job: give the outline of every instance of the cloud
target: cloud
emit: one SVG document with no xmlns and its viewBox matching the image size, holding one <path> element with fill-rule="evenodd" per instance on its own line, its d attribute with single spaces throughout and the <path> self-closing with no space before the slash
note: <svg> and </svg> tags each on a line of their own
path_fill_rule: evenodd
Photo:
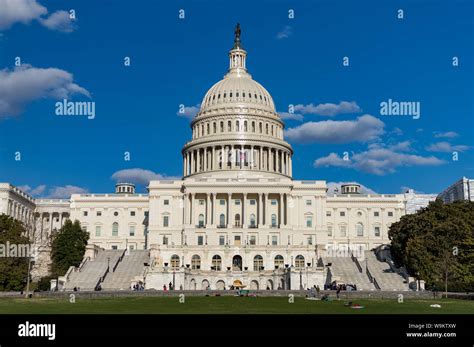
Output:
<svg viewBox="0 0 474 347">
<path fill-rule="evenodd" d="M 426 147 L 426 150 L 432 152 L 455 152 L 453 151 L 462 152 L 470 149 L 470 146 L 464 145 L 452 145 L 447 142 L 443 141 L 441 142 L 433 143 Z"/>
<path fill-rule="evenodd" d="M 400 136 L 404 134 L 402 130 L 400 128 L 396 127 L 389 133 L 397 136 Z"/>
<path fill-rule="evenodd" d="M 459 136 L 459 134 L 453 131 L 450 131 L 446 132 L 435 132 L 433 133 L 435 138 L 454 138 Z"/>
<path fill-rule="evenodd" d="M 287 38 L 291 35 L 293 34 L 293 29 L 291 26 L 287 25 L 281 31 L 277 33 L 276 38 L 278 39 L 282 39 Z"/>
<path fill-rule="evenodd" d="M 33 196 L 38 196 L 42 195 L 45 191 L 47 186 L 45 185 L 39 185 L 35 188 L 33 188 L 28 185 L 22 185 L 24 186 L 19 186 L 18 188 L 27 193 Z"/>
<path fill-rule="evenodd" d="M 75 27 L 74 22 L 75 21 L 70 18 L 70 14 L 66 11 L 57 11 L 45 19 L 40 19 L 40 23 L 49 29 L 68 33 L 74 31 Z"/>
<path fill-rule="evenodd" d="M 76 186 L 70 185 L 67 185 L 63 186 L 56 186 L 51 188 L 46 196 L 47 198 L 58 199 L 69 199 L 71 196 L 71 194 L 84 194 L 89 193 L 87 189 Z"/>
<path fill-rule="evenodd" d="M 143 185 L 148 185 L 151 180 L 177 180 L 181 179 L 180 177 L 168 176 L 153 172 L 154 171 L 138 168 L 134 168 L 130 169 L 126 169 L 120 170 L 114 173 L 111 178 L 117 182 L 122 182 L 133 183 Z"/>
<path fill-rule="evenodd" d="M 18 115 L 22 112 L 26 105 L 36 100 L 47 98 L 60 99 L 67 98 L 74 94 L 81 94 L 90 97 L 90 93 L 84 88 L 73 82 L 73 75 L 66 71 L 55 68 L 36 68 L 25 64 L 12 70 L 4 69 L 0 71 L 0 117 L 6 117 Z"/>
<path fill-rule="evenodd" d="M 327 184 L 328 190 L 328 194 L 334 194 L 336 187 L 340 194 L 341 190 L 341 185 L 346 184 L 359 184 L 361 188 L 360 190 L 362 194 L 377 194 L 375 191 L 357 182 L 352 181 L 350 182 L 328 182 Z"/>
<path fill-rule="evenodd" d="M 303 115 L 295 113 L 283 112 L 279 112 L 280 118 L 284 120 L 291 120 L 302 121 L 303 119 Z"/>
<path fill-rule="evenodd" d="M 384 132 L 384 123 L 376 117 L 367 114 L 357 118 L 356 120 L 336 121 L 331 120 L 316 122 L 307 122 L 297 127 L 286 129 L 285 134 L 286 138 L 291 141 L 303 143 L 341 144 L 355 142 L 368 142 L 379 138 Z"/>
<path fill-rule="evenodd" d="M 197 113 L 199 112 L 200 108 L 200 104 L 195 104 L 197 105 L 188 107 L 186 106 L 182 108 L 175 114 L 181 117 L 189 118 L 190 119 L 194 118 Z"/>
<path fill-rule="evenodd" d="M 428 166 L 436 166 L 444 164 L 445 162 L 433 156 L 428 157 L 412 154 L 398 152 L 392 149 L 378 147 L 380 148 L 370 148 L 366 151 L 352 154 L 352 157 L 344 158 L 335 153 L 330 153 L 327 157 L 322 157 L 314 161 L 313 165 L 317 168 L 324 167 L 333 167 L 350 168 L 359 171 L 377 175 L 383 175 L 396 172 L 397 167 Z"/>
<path fill-rule="evenodd" d="M 0 0 L 0 30 L 4 30 L 8 29 L 16 23 L 28 24 L 34 20 L 36 20 L 41 24 L 49 29 L 65 32 L 70 32 L 74 30 L 73 22 L 70 18 L 68 12 L 64 11 L 57 11 L 53 13 L 48 17 L 44 17 L 48 14 L 47 8 L 38 3 L 37 0 Z"/>
<path fill-rule="evenodd" d="M 307 105 L 299 104 L 294 106 L 294 110 L 302 114 L 311 114 L 325 116 L 330 116 L 330 117 L 342 114 L 358 113 L 363 111 L 354 101 L 350 102 L 345 101 L 341 101 L 339 104 L 329 103 L 314 105 L 311 103 Z"/>
</svg>

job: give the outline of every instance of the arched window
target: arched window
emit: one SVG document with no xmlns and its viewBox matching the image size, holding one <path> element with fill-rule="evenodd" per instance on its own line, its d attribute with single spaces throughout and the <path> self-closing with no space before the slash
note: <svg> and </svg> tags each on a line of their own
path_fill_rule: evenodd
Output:
<svg viewBox="0 0 474 347">
<path fill-rule="evenodd" d="M 216 133 L 216 122 L 213 122 L 213 133 Z"/>
<path fill-rule="evenodd" d="M 224 123 L 222 120 L 220 123 L 220 131 L 221 133 L 224 132 Z"/>
<path fill-rule="evenodd" d="M 225 227 L 225 216 L 224 214 L 220 214 L 219 221 L 220 221 L 219 225 L 220 223 L 220 227 Z"/>
<path fill-rule="evenodd" d="M 248 121 L 244 121 L 244 131 L 247 132 L 248 131 L 247 122 Z"/>
<path fill-rule="evenodd" d="M 256 226 L 256 221 L 255 214 L 252 213 L 250 216 L 250 226 L 251 228 L 255 228 Z"/>
<path fill-rule="evenodd" d="M 207 135 L 211 134 L 210 133 L 210 125 L 211 124 L 207 123 Z"/>
<path fill-rule="evenodd" d="M 232 126 L 231 121 L 228 121 L 228 130 L 226 131 L 231 132 L 232 130 Z"/>
<path fill-rule="evenodd" d="M 263 127 L 261 121 L 259 124 L 259 133 L 263 133 Z"/>
<path fill-rule="evenodd" d="M 180 264 L 180 260 L 179 256 L 175 254 L 171 256 L 170 265 L 171 263 L 171 268 L 177 270 L 179 268 Z"/>
<path fill-rule="evenodd" d="M 238 133 L 240 130 L 240 123 L 237 119 L 236 124 L 236 129 L 235 129 Z"/>
<path fill-rule="evenodd" d="M 303 256 L 302 255 L 298 255 L 295 260 L 295 268 L 300 269 L 304 268 L 305 262 L 305 260 Z"/>
<path fill-rule="evenodd" d="M 191 268 L 195 270 L 200 269 L 201 263 L 201 259 L 199 255 L 193 255 L 191 261 Z"/>
<path fill-rule="evenodd" d="M 282 268 L 283 268 L 284 264 L 284 260 L 283 256 L 279 255 L 276 255 L 274 259 L 274 263 L 275 269 Z"/>
<path fill-rule="evenodd" d="M 357 222 L 356 227 L 357 236 L 362 237 L 364 233 L 364 228 L 362 223 L 358 223 Z"/>
<path fill-rule="evenodd" d="M 118 234 L 119 224 L 116 222 L 114 222 L 112 226 L 112 236 L 118 236 Z"/>
<path fill-rule="evenodd" d="M 240 214 L 235 214 L 235 220 L 234 218 L 235 222 L 235 226 L 237 227 L 240 227 Z"/>
<path fill-rule="evenodd" d="M 255 121 L 252 121 L 252 132 L 256 133 L 255 132 L 256 130 L 255 125 Z"/>
<path fill-rule="evenodd" d="M 203 214 L 199 214 L 198 221 L 198 227 L 203 228 L 204 226 L 204 216 Z"/>
<path fill-rule="evenodd" d="M 271 217 L 271 225 L 272 227 L 276 227 L 277 225 L 277 219 L 276 214 L 272 214 Z"/>
<path fill-rule="evenodd" d="M 259 271 L 263 270 L 263 257 L 260 255 L 256 255 L 254 258 L 254 271 Z"/>
<path fill-rule="evenodd" d="M 216 271 L 221 271 L 222 265 L 222 260 L 220 256 L 218 255 L 214 255 L 212 259 L 212 268 Z"/>
</svg>

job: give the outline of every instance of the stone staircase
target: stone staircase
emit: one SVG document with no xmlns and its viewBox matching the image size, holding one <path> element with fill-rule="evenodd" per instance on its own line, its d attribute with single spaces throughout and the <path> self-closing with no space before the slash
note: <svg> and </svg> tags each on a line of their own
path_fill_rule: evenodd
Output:
<svg viewBox="0 0 474 347">
<path fill-rule="evenodd" d="M 372 277 L 374 277 L 377 283 L 381 290 L 408 291 L 410 286 L 405 282 L 405 278 L 401 275 L 394 271 L 387 262 L 378 260 L 374 252 L 372 251 L 365 251 L 364 254 L 366 261 L 363 262 L 362 265 L 365 271 L 365 266 L 367 266 Z"/>
<path fill-rule="evenodd" d="M 332 276 L 332 280 L 338 280 L 343 282 L 347 284 L 354 284 L 357 286 L 357 290 L 374 290 L 376 289 L 373 283 L 371 283 L 365 271 L 361 272 L 360 271 L 356 263 L 352 259 L 351 257 L 324 257 L 323 261 L 325 265 L 331 263 L 330 269 Z M 362 270 L 365 270 L 363 266 L 362 265 Z"/>
<path fill-rule="evenodd" d="M 100 250 L 96 255 L 95 259 L 87 261 L 84 264 L 81 269 L 76 269 L 69 274 L 67 282 L 64 285 L 63 290 L 67 291 L 71 291 L 77 288 L 81 291 L 90 291 L 94 290 L 101 279 L 107 274 L 108 270 L 111 271 L 117 264 L 124 255 L 125 250 Z"/>
<path fill-rule="evenodd" d="M 136 277 L 143 276 L 145 268 L 144 263 L 148 263 L 150 258 L 148 250 L 133 250 L 123 256 L 124 257 L 119 261 L 115 271 L 111 271 L 106 275 L 105 279 L 101 284 L 102 290 L 131 290 L 131 281 Z"/>
</svg>

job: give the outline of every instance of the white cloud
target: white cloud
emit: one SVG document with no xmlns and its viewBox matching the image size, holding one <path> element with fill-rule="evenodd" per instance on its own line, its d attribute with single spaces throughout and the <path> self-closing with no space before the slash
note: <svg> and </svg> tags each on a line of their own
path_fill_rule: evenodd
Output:
<svg viewBox="0 0 474 347">
<path fill-rule="evenodd" d="M 45 19 L 40 19 L 40 23 L 49 29 L 68 33 L 74 31 L 75 27 L 74 24 L 74 20 L 70 19 L 70 14 L 66 11 L 56 11 L 47 18 Z"/>
<path fill-rule="evenodd" d="M 400 128 L 396 127 L 389 133 L 397 136 L 399 136 L 403 135 L 403 131 Z"/>
<path fill-rule="evenodd" d="M 56 186 L 51 188 L 46 196 L 47 198 L 58 199 L 69 199 L 72 193 L 73 194 L 84 194 L 89 193 L 87 189 L 76 186 L 70 185 L 67 185 L 63 186 Z"/>
<path fill-rule="evenodd" d="M 444 164 L 445 162 L 433 156 L 428 157 L 412 154 L 398 152 L 392 149 L 378 147 L 380 148 L 370 148 L 366 151 L 355 153 L 346 160 L 335 153 L 330 153 L 327 157 L 322 157 L 314 161 L 314 166 L 318 168 L 321 167 L 335 167 L 350 168 L 359 171 L 377 175 L 384 175 L 390 173 L 394 173 L 398 167 L 427 166 L 436 166 Z"/>
<path fill-rule="evenodd" d="M 301 143 L 313 143 L 336 144 L 341 144 L 355 142 L 368 142 L 376 139 L 384 133 L 384 123 L 376 117 L 367 114 L 357 118 L 356 120 L 336 121 L 331 120 L 315 122 L 308 122 L 296 127 L 287 129 L 284 134 L 288 140 Z"/>
<path fill-rule="evenodd" d="M 363 111 L 354 101 L 350 102 L 345 101 L 341 101 L 339 104 L 329 103 L 314 105 L 311 103 L 307 105 L 299 104 L 294 106 L 294 110 L 299 113 L 304 114 L 311 114 L 325 116 L 334 116 L 342 114 L 358 113 Z"/>
<path fill-rule="evenodd" d="M 130 169 L 126 169 L 120 170 L 114 173 L 111 178 L 118 182 L 122 182 L 133 183 L 143 185 L 148 185 L 151 180 L 174 180 L 181 179 L 180 177 L 168 176 L 153 172 L 154 171 L 138 168 L 134 168 Z"/>
<path fill-rule="evenodd" d="M 291 120 L 302 121 L 303 119 L 303 115 L 295 113 L 283 112 L 279 112 L 280 118 L 284 120 Z"/>
<path fill-rule="evenodd" d="M 454 138 L 459 136 L 459 134 L 453 131 L 450 131 L 446 132 L 435 132 L 433 133 L 435 138 Z"/>
<path fill-rule="evenodd" d="M 46 185 L 39 185 L 35 188 L 33 188 L 28 185 L 22 185 L 24 186 L 19 186 L 18 188 L 27 193 L 31 195 L 36 197 L 41 195 L 45 192 L 46 188 Z"/>
<path fill-rule="evenodd" d="M 328 190 L 328 194 L 334 194 L 335 192 L 336 187 L 339 193 L 341 192 L 341 185 L 346 184 L 359 184 L 361 188 L 361 193 L 364 194 L 377 194 L 375 191 L 357 182 L 352 181 L 348 182 L 328 182 L 327 184 Z"/>
<path fill-rule="evenodd" d="M 281 31 L 277 33 L 276 38 L 278 39 L 282 39 L 287 38 L 291 35 L 293 34 L 293 29 L 291 26 L 287 25 Z"/>
<path fill-rule="evenodd" d="M 57 11 L 53 13 L 48 17 L 44 17 L 48 14 L 47 8 L 38 3 L 37 0 L 0 0 L 0 30 L 6 30 L 16 23 L 29 24 L 31 21 L 36 20 L 41 24 L 50 29 L 65 32 L 70 32 L 74 30 L 73 21 L 69 18 L 69 14 L 65 11 Z"/>
<path fill-rule="evenodd" d="M 188 107 L 186 106 L 179 110 L 177 110 L 179 111 L 175 114 L 181 117 L 189 118 L 190 119 L 194 118 L 197 113 L 199 112 L 200 108 L 200 104 L 196 104 L 198 105 Z"/>
<path fill-rule="evenodd" d="M 470 147 L 466 145 L 452 145 L 447 142 L 443 141 L 441 142 L 433 143 L 426 147 L 427 152 L 428 151 L 435 152 L 455 152 L 453 151 L 462 152 L 468 150 Z"/>
<path fill-rule="evenodd" d="M 60 99 L 67 98 L 74 94 L 81 94 L 90 97 L 90 93 L 84 88 L 73 82 L 73 75 L 66 71 L 55 68 L 36 68 L 25 64 L 12 70 L 4 69 L 0 71 L 0 117 L 14 116 L 20 114 L 26 105 L 36 100 L 46 98 Z"/>
</svg>

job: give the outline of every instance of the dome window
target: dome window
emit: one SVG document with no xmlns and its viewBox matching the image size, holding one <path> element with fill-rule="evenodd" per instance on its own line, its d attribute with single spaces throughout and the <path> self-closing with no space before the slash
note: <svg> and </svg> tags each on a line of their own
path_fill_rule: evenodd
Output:
<svg viewBox="0 0 474 347">
<path fill-rule="evenodd" d="M 218 94 L 218 99 L 220 99 L 220 94 Z"/>
<path fill-rule="evenodd" d="M 223 97 L 226 98 L 226 93 L 224 93 Z"/>
<path fill-rule="evenodd" d="M 238 99 L 239 95 L 239 92 L 236 92 L 236 96 Z"/>
<path fill-rule="evenodd" d="M 255 98 L 256 100 L 257 98 L 257 94 L 254 94 Z"/>
<path fill-rule="evenodd" d="M 230 98 L 232 98 L 232 92 L 230 92 Z"/>
<path fill-rule="evenodd" d="M 245 92 L 243 92 L 243 98 L 245 98 Z"/>
<path fill-rule="evenodd" d="M 215 95 L 214 93 L 212 100 L 215 100 Z"/>
</svg>

